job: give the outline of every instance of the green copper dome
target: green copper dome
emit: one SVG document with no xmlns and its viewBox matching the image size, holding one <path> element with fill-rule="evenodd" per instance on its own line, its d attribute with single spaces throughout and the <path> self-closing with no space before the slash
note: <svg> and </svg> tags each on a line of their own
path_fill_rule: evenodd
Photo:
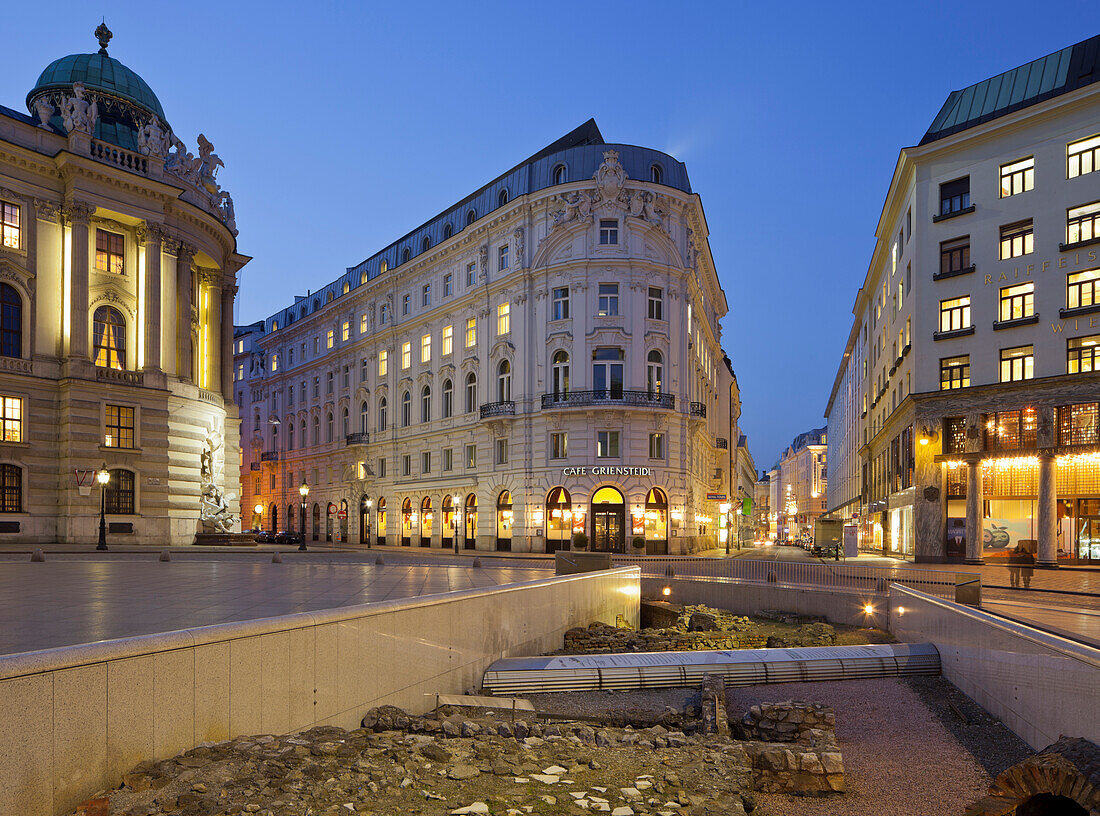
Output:
<svg viewBox="0 0 1100 816">
<path fill-rule="evenodd" d="M 71 92 L 74 82 L 82 82 L 88 89 L 119 98 L 158 116 L 163 122 L 165 117 L 161 103 L 147 83 L 137 74 L 119 61 L 103 53 L 69 55 L 56 60 L 46 67 L 27 97 L 28 108 L 32 108 L 32 100 L 41 93 L 57 90 L 65 90 Z"/>
</svg>

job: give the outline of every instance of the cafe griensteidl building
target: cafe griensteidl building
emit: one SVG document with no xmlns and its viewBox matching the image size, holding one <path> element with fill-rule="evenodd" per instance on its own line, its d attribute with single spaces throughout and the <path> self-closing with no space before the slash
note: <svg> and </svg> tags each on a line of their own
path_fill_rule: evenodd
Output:
<svg viewBox="0 0 1100 816">
<path fill-rule="evenodd" d="M 721 348 L 719 322 L 728 309 L 709 250 L 707 221 L 682 163 L 657 149 L 606 143 L 591 120 L 432 218 L 263 321 L 237 328 L 234 363 L 244 436 L 242 491 L 255 528 L 303 530 L 307 540 L 471 549 L 549 552 L 568 547 L 574 533 L 584 533 L 595 550 L 624 551 L 640 536 L 651 553 L 684 552 L 723 541 L 740 406 L 732 369 Z"/>
<path fill-rule="evenodd" d="M 0 107 L 0 541 L 87 543 L 98 541 L 101 506 L 110 543 L 191 544 L 202 527 L 224 531 L 233 527 L 239 496 L 239 421 L 232 402 L 231 353 L 236 273 L 249 259 L 238 253 L 232 199 L 215 178 L 222 163 L 201 133 L 195 157 L 173 131 L 159 98 L 140 76 L 107 52 L 112 34 L 104 24 L 97 29 L 98 52 L 65 56 L 47 65 L 26 97 L 26 113 Z"/>
</svg>

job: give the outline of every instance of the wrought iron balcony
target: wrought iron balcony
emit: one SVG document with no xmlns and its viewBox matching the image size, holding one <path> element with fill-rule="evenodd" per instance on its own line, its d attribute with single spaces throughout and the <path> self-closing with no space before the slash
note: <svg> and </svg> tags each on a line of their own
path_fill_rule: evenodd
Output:
<svg viewBox="0 0 1100 816">
<path fill-rule="evenodd" d="M 692 416 L 705 418 L 707 416 L 707 412 L 705 404 L 701 402 L 691 402 L 689 405 L 689 415 Z"/>
<path fill-rule="evenodd" d="M 480 406 L 480 415 L 482 419 L 496 416 L 515 415 L 515 401 L 508 400 L 484 404 Z"/>
<path fill-rule="evenodd" d="M 274 450 L 272 451 L 265 451 L 261 453 L 260 458 L 261 462 L 266 461 L 279 461 L 279 452 Z"/>
<path fill-rule="evenodd" d="M 357 432 L 346 435 L 346 445 L 348 446 L 360 444 L 365 444 L 369 443 L 369 432 Z"/>
<path fill-rule="evenodd" d="M 716 448 L 721 449 L 728 449 L 728 440 L 725 438 L 716 438 Z"/>
<path fill-rule="evenodd" d="M 541 399 L 541 405 L 543 409 L 589 406 L 623 405 L 635 407 L 645 407 L 665 409 L 675 409 L 675 396 L 670 393 L 651 393 L 647 391 L 615 390 L 602 390 L 574 391 L 544 394 Z"/>
</svg>

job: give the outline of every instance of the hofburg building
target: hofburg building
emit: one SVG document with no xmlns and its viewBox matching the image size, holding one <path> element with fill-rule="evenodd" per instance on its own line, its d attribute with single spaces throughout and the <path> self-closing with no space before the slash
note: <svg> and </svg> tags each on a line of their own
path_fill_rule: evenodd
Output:
<svg viewBox="0 0 1100 816">
<path fill-rule="evenodd" d="M 901 150 L 876 232 L 877 240 L 865 280 L 856 296 L 853 322 L 828 404 L 828 501 L 830 513 L 858 525 L 861 548 L 921 561 L 1003 559 L 1018 546 L 1033 552 L 1041 566 L 1100 560 L 1100 39 L 1095 37 L 950 94 L 919 145 Z"/>
<path fill-rule="evenodd" d="M 239 421 L 235 410 L 225 411 L 233 396 L 230 354 L 236 272 L 249 259 L 237 252 L 232 198 L 214 180 L 221 161 L 201 134 L 196 158 L 173 133 L 160 102 L 142 78 L 106 52 L 111 36 L 105 25 L 96 30 L 99 52 L 61 57 L 47 66 L 25 99 L 29 115 L 0 107 L 0 542 L 96 542 L 102 502 L 111 543 L 191 544 L 200 530 L 203 511 L 223 528 L 232 527 L 239 491 Z M 105 469 L 111 478 L 102 489 L 95 474 Z"/>
<path fill-rule="evenodd" d="M 306 540 L 474 550 L 549 552 L 568 547 L 574 533 L 586 533 L 594 550 L 624 551 L 641 536 L 649 553 L 683 552 L 724 542 L 723 498 L 734 494 L 740 402 L 731 365 L 721 349 L 719 322 L 728 309 L 709 251 L 707 221 L 682 163 L 657 149 L 606 143 L 591 120 L 345 272 L 261 322 L 237 328 L 233 360 L 243 427 L 242 500 L 254 528 L 304 530 Z"/>
</svg>

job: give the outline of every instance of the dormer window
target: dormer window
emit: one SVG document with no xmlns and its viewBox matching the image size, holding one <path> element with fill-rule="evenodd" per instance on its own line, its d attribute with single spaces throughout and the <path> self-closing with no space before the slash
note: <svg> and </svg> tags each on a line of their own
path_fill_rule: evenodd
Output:
<svg viewBox="0 0 1100 816">
<path fill-rule="evenodd" d="M 404 263 L 409 262 L 411 255 L 410 249 L 407 247 L 402 250 L 401 257 L 401 262 Z"/>
<path fill-rule="evenodd" d="M 124 274 L 124 236 L 119 234 L 100 229 L 96 229 L 96 258 L 95 262 L 96 270 L 118 274 Z"/>
<path fill-rule="evenodd" d="M 567 167 L 563 164 L 558 164 L 553 171 L 553 185 L 562 184 L 568 181 Z"/>
<path fill-rule="evenodd" d="M 448 222 L 443 229 L 443 234 L 444 240 L 451 238 L 453 234 L 453 229 L 452 224 Z"/>
<path fill-rule="evenodd" d="M 503 206 L 507 204 L 509 200 L 509 195 L 507 189 L 502 189 L 498 195 L 498 207 Z"/>
<path fill-rule="evenodd" d="M 421 243 L 421 252 L 426 252 L 430 249 L 431 245 L 431 241 L 429 236 L 424 236 Z"/>
<path fill-rule="evenodd" d="M 650 169 L 651 183 L 662 184 L 663 175 L 662 169 L 659 164 L 654 163 Z"/>
<path fill-rule="evenodd" d="M 474 224 L 477 219 L 477 214 L 475 209 L 469 209 L 466 215 L 466 225 L 468 226 Z"/>
<path fill-rule="evenodd" d="M 379 275 L 388 271 L 388 263 L 386 260 L 382 260 L 380 264 L 379 271 Z"/>
</svg>

